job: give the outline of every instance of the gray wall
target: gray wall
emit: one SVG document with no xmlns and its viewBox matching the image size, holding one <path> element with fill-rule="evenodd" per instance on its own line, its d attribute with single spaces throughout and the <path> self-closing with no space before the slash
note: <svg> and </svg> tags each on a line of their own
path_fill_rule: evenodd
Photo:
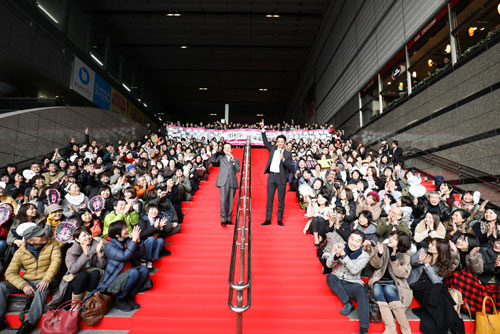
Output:
<svg viewBox="0 0 500 334">
<path fill-rule="evenodd" d="M 303 112 L 301 106 L 312 84 L 315 88 L 316 115 L 312 121 L 324 122 L 329 120 L 365 86 L 405 44 L 410 39 L 448 2 L 444 0 L 337 0 L 332 2 L 325 16 L 324 22 L 307 63 L 304 68 L 301 79 L 289 107 L 289 115 L 298 119 Z"/>
<path fill-rule="evenodd" d="M 21 161 L 52 152 L 56 148 L 64 148 L 74 136 L 78 142 L 82 142 L 84 138 L 84 129 L 88 126 L 91 139 L 95 139 L 100 143 L 110 142 L 116 144 L 118 140 L 134 140 L 144 136 L 145 128 L 126 117 L 113 112 L 96 108 L 80 107 L 53 107 L 12 112 L 0 115 L 0 131 L 3 140 L 0 149 L 0 168 L 8 163 Z"/>
<path fill-rule="evenodd" d="M 389 113 L 361 130 L 353 138 L 361 142 L 370 143 L 431 115 L 464 99 L 480 91 L 500 82 L 500 42 L 492 47 L 448 75 Z M 488 93 L 480 97 L 470 100 L 446 113 L 429 120 L 389 139 L 398 140 L 403 148 L 410 146 L 423 150 L 427 150 L 475 136 L 479 138 L 481 134 L 500 128 L 500 89 L 492 89 Z M 462 143 L 458 146 L 434 152 L 440 156 L 491 174 L 500 174 L 500 132 L 488 138 L 467 143 Z M 418 162 L 410 160 L 408 166 L 417 165 Z"/>
</svg>

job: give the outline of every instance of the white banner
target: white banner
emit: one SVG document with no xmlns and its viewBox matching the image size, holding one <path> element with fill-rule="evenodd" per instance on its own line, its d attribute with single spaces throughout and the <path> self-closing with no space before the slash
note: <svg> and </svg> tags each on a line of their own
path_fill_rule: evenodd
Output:
<svg viewBox="0 0 500 334">
<path fill-rule="evenodd" d="M 257 129 L 240 129 L 216 130 L 201 128 L 194 128 L 174 126 L 167 127 L 169 138 L 186 139 L 195 138 L 199 141 L 204 136 L 208 141 L 215 137 L 218 141 L 223 137 L 228 142 L 234 145 L 244 145 L 249 136 L 251 139 L 251 145 L 256 146 L 263 146 L 261 130 Z M 269 141 L 281 134 L 285 135 L 288 141 L 294 139 L 298 142 L 301 138 L 305 141 L 314 140 L 312 141 L 320 140 L 325 141 L 332 138 L 331 130 L 325 129 L 320 130 L 301 130 L 279 131 L 270 130 L 265 132 Z M 341 139 L 336 137 L 335 137 L 335 139 Z"/>
<path fill-rule="evenodd" d="M 70 88 L 78 93 L 93 103 L 95 75 L 95 72 L 78 58 L 74 57 L 74 62 Z"/>
</svg>

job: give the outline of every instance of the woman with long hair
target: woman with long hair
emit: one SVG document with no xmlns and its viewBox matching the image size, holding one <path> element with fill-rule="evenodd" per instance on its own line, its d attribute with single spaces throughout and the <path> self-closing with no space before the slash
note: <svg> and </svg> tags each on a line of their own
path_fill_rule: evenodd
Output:
<svg viewBox="0 0 500 334">
<path fill-rule="evenodd" d="M 423 220 L 418 223 L 415 229 L 414 239 L 417 244 L 417 248 L 427 247 L 430 239 L 435 238 L 439 238 L 444 239 L 446 234 L 446 230 L 444 226 L 440 221 L 440 216 L 434 213 L 427 212 Z"/>
<path fill-rule="evenodd" d="M 500 236 L 499 230 L 500 228 L 499 219 L 499 215 L 497 211 L 492 209 L 488 209 L 484 212 L 484 216 L 482 220 L 478 221 L 471 225 L 473 232 L 477 236 L 482 247 L 487 247 L 495 240 Z"/>
<path fill-rule="evenodd" d="M 397 333 L 395 319 L 397 320 L 400 326 L 402 334 L 411 334 L 411 329 L 405 312 L 411 303 L 413 298 L 413 293 L 408 284 L 407 279 L 411 271 L 411 256 L 407 252 L 411 246 L 411 238 L 403 232 L 393 231 L 387 244 L 377 243 L 376 247 L 373 247 L 370 262 L 375 271 L 368 283 L 373 292 L 375 300 L 379 306 L 381 314 L 385 327 L 384 334 L 388 334 Z"/>
<path fill-rule="evenodd" d="M 30 203 L 25 203 L 20 207 L 17 215 L 13 219 L 12 224 L 7 237 L 7 245 L 14 245 L 16 249 L 22 245 L 22 236 L 15 232 L 18 226 L 24 223 L 30 222 L 36 224 L 45 230 L 46 217 L 38 212 L 37 208 L 34 204 Z"/>
</svg>

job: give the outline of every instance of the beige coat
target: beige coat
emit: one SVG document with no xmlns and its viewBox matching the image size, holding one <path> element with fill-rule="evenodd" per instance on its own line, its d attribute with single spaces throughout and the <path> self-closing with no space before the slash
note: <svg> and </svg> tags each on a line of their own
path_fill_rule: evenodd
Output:
<svg viewBox="0 0 500 334">
<path fill-rule="evenodd" d="M 397 253 L 397 259 L 394 261 L 390 261 L 389 249 L 385 244 L 382 257 L 378 256 L 376 247 L 372 247 L 370 263 L 374 268 L 375 270 L 368 283 L 370 288 L 383 277 L 387 267 L 388 266 L 389 273 L 395 284 L 398 290 L 398 294 L 401 302 L 405 307 L 409 307 L 413 298 L 413 293 L 407 282 L 407 279 L 412 269 L 411 264 L 411 256 L 407 253 Z"/>
</svg>

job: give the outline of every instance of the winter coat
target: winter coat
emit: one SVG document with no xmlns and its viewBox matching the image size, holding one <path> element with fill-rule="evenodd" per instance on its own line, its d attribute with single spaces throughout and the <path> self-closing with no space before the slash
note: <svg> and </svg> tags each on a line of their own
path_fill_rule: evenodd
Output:
<svg viewBox="0 0 500 334">
<path fill-rule="evenodd" d="M 370 263 L 375 270 L 368 283 L 370 288 L 382 278 L 387 269 L 397 288 L 399 297 L 402 303 L 405 307 L 409 307 L 413 298 L 413 291 L 409 286 L 407 280 L 412 270 L 411 263 L 411 256 L 407 253 L 396 253 L 396 258 L 393 262 L 389 253 L 390 251 L 386 244 L 384 246 L 384 250 L 382 256 L 379 256 L 376 248 L 372 246 L 372 251 L 370 259 Z"/>
<path fill-rule="evenodd" d="M 26 243 L 23 243 L 19 249 L 15 253 L 5 273 L 6 280 L 20 290 L 21 290 L 28 284 L 26 280 L 33 281 L 38 281 L 43 280 L 49 282 L 57 275 L 61 264 L 61 254 L 59 244 L 56 240 L 49 240 L 40 252 L 38 258 L 32 255 L 26 247 Z M 22 267 L 26 271 L 22 277 L 19 273 Z"/>
<path fill-rule="evenodd" d="M 356 259 L 352 259 L 347 255 L 342 258 L 335 259 L 335 253 L 330 254 L 326 262 L 327 267 L 332 268 L 332 274 L 343 280 L 354 283 L 358 283 L 364 285 L 364 282 L 360 278 L 361 272 L 365 267 L 369 261 L 370 257 L 368 253 L 363 250 L 361 254 Z"/>
<path fill-rule="evenodd" d="M 138 224 L 139 219 L 139 215 L 136 211 L 116 213 L 116 211 L 111 211 L 104 219 L 104 223 L 103 227 L 102 238 L 106 238 L 108 235 L 108 231 L 110 224 L 117 221 L 124 220 L 125 221 L 130 234 L 134 226 Z"/>
<path fill-rule="evenodd" d="M 377 222 L 377 228 L 376 232 L 378 236 L 380 241 L 382 241 L 388 238 L 394 227 L 393 225 L 388 223 L 388 217 L 379 218 Z M 403 221 L 401 221 L 395 226 L 397 231 L 399 231 L 403 232 L 409 236 L 411 237 L 411 233 L 409 228 L 407 222 Z"/>
<path fill-rule="evenodd" d="M 12 245 L 15 240 L 21 240 L 23 236 L 19 236 L 16 232 L 16 228 L 23 223 L 27 222 L 25 221 L 20 221 L 19 217 L 15 216 L 13 219 L 12 224 L 7 237 L 7 243 L 8 245 Z M 46 217 L 42 215 L 38 215 L 38 216 L 34 218 L 32 222 L 44 229 L 45 229 L 45 221 Z"/>
</svg>

